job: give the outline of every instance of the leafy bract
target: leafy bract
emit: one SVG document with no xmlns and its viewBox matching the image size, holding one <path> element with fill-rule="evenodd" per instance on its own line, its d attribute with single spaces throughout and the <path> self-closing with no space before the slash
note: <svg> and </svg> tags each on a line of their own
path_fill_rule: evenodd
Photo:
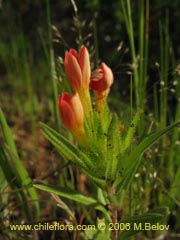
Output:
<svg viewBox="0 0 180 240">
<path fill-rule="evenodd" d="M 93 159 L 89 158 L 89 156 L 79 149 L 64 137 L 60 134 L 56 132 L 56 131 L 45 124 L 44 123 L 40 123 L 41 128 L 45 137 L 52 143 L 60 154 L 80 167 L 87 175 L 89 177 L 98 185 L 102 188 L 105 184 L 105 181 L 101 179 L 97 176 L 94 174 L 96 166 L 95 161 L 94 163 Z"/>
</svg>

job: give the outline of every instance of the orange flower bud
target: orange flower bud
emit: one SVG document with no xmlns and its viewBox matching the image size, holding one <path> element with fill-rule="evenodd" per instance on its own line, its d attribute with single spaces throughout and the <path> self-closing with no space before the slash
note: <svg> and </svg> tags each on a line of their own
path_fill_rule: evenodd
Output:
<svg viewBox="0 0 180 240">
<path fill-rule="evenodd" d="M 79 56 L 76 50 L 72 49 L 71 49 L 65 53 L 64 65 L 66 74 L 74 91 L 78 91 L 81 87 L 89 88 L 90 76 L 90 65 L 89 54 L 86 48 L 87 47 L 82 47 L 80 50 Z"/>
<path fill-rule="evenodd" d="M 84 128 L 84 113 L 82 104 L 78 93 L 75 93 L 72 97 L 67 93 L 63 93 L 61 97 L 60 95 L 58 102 L 59 108 L 61 115 L 62 120 L 64 125 L 70 130 L 74 137 L 82 147 L 87 147 L 87 139 Z"/>
<path fill-rule="evenodd" d="M 65 70 L 67 77 L 70 82 L 72 89 L 76 92 L 78 92 L 81 102 L 83 106 L 85 116 L 88 117 L 90 112 L 92 111 L 92 107 L 91 102 L 89 91 L 90 75 L 91 74 L 90 67 L 89 53 L 85 47 L 81 47 L 79 55 L 76 50 L 72 49 L 69 50 L 65 55 L 64 64 Z"/>
<path fill-rule="evenodd" d="M 99 94 L 109 89 L 113 82 L 113 74 L 110 68 L 104 63 L 102 63 L 99 69 L 98 69 L 92 73 L 91 78 L 90 86 L 93 90 L 98 92 Z"/>
<path fill-rule="evenodd" d="M 63 93 L 62 96 L 59 97 L 59 101 L 58 102 L 59 108 L 61 115 L 62 120 L 64 125 L 71 131 L 73 131 L 83 126 L 84 116 L 83 108 L 78 94 L 76 92 L 72 97 L 67 93 Z"/>
<path fill-rule="evenodd" d="M 90 87 L 94 90 L 96 101 L 96 107 L 98 111 L 101 116 L 103 115 L 104 109 L 106 103 L 106 99 L 109 93 L 111 85 L 112 85 L 113 81 L 113 74 L 110 68 L 104 63 L 102 63 L 99 69 L 98 69 L 92 73 L 91 78 Z"/>
</svg>

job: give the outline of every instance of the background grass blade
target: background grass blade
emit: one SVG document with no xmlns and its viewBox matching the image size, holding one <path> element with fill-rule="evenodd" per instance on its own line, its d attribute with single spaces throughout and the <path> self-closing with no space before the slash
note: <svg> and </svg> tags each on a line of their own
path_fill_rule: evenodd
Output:
<svg viewBox="0 0 180 240">
<path fill-rule="evenodd" d="M 29 220 L 30 218 L 30 210 L 28 207 L 28 200 L 22 184 L 20 179 L 18 177 L 14 170 L 14 169 L 11 165 L 11 160 L 9 155 L 8 157 L 8 155 L 2 147 L 1 145 L 0 148 L 0 168 L 3 172 L 4 176 L 5 177 L 8 184 L 14 192 L 15 196 L 17 200 L 18 205 L 23 209 L 25 215 Z"/>
<path fill-rule="evenodd" d="M 11 131 L 7 123 L 3 113 L 1 109 L 0 110 L 0 124 L 3 134 L 5 142 L 7 146 L 7 150 L 10 157 L 9 159 L 10 163 L 10 166 L 6 160 L 6 164 L 4 160 L 3 170 L 7 170 L 8 168 L 10 172 L 14 169 L 15 176 L 13 176 L 21 182 L 20 188 L 24 187 L 31 186 L 27 188 L 25 192 L 29 193 L 30 196 L 32 201 L 33 201 L 36 208 L 36 217 L 38 220 L 39 216 L 39 209 L 38 196 L 35 189 L 30 185 L 32 185 L 32 181 L 29 175 L 19 158 L 18 154 L 13 138 Z"/>
<path fill-rule="evenodd" d="M 137 169 L 140 164 L 141 160 L 141 155 L 153 144 L 162 136 L 174 128 L 179 126 L 180 124 L 180 122 L 173 124 L 156 133 L 155 133 L 148 137 L 139 144 L 131 153 L 129 157 L 125 160 L 126 164 L 126 168 L 125 166 L 126 171 L 123 178 L 122 177 L 116 182 L 115 182 L 117 193 L 119 193 L 122 189 L 127 190 L 132 181 L 134 176 Z"/>
</svg>

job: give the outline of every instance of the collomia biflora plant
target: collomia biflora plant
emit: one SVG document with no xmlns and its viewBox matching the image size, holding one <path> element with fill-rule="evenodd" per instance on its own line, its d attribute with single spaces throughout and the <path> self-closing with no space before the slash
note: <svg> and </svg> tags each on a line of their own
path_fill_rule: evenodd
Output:
<svg viewBox="0 0 180 240">
<path fill-rule="evenodd" d="M 103 62 L 98 69 L 91 73 L 89 52 L 86 47 L 82 46 L 78 52 L 72 48 L 65 53 L 64 66 L 67 78 L 72 88 L 73 95 L 66 92 L 62 93 L 58 100 L 58 104 L 62 121 L 67 130 L 70 131 L 75 141 L 71 142 L 61 134 L 43 123 L 40 124 L 44 135 L 54 146 L 57 150 L 66 160 L 70 161 L 92 181 L 97 188 L 97 197 L 92 197 L 66 187 L 38 184 L 33 185 L 37 188 L 68 199 L 100 211 L 102 217 L 96 219 L 96 228 L 89 233 L 89 231 L 81 232 L 81 239 L 125 239 L 143 230 L 146 223 L 156 224 L 163 221 L 167 212 L 166 208 L 155 209 L 145 213 L 143 215 L 129 216 L 126 219 L 119 217 L 123 215 L 120 214 L 121 204 L 126 192 L 133 181 L 136 172 L 141 163 L 141 156 L 151 145 L 163 135 L 180 124 L 176 123 L 148 136 L 133 146 L 132 141 L 138 122 L 143 111 L 139 110 L 135 113 L 129 128 L 125 130 L 118 116 L 110 111 L 107 104 L 107 98 L 114 80 L 113 74 L 110 68 Z M 71 219 L 72 224 L 77 224 L 73 217 Z M 92 96 L 95 101 L 95 107 L 92 103 Z M 76 236 L 74 239 L 80 239 L 74 232 Z"/>
</svg>

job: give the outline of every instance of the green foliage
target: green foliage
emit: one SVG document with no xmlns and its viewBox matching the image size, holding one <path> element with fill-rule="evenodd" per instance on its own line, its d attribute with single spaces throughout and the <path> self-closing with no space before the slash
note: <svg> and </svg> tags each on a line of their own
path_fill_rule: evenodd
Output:
<svg viewBox="0 0 180 240">
<path fill-rule="evenodd" d="M 142 114 L 141 111 L 137 111 L 137 112 L 134 117 L 131 124 L 128 129 L 128 131 L 125 138 L 124 142 L 123 151 L 125 151 L 131 146 L 133 135 L 134 137 L 135 131 L 139 121 Z"/>
<path fill-rule="evenodd" d="M 107 219 L 109 221 L 110 221 L 110 217 L 109 213 L 102 204 L 95 199 L 91 197 L 84 195 L 78 192 L 73 190 L 66 187 L 59 187 L 47 185 L 38 184 L 34 184 L 34 188 L 35 187 L 48 192 L 59 195 L 59 196 L 64 197 L 66 198 L 74 201 L 87 206 L 90 206 L 102 212 Z"/>
<path fill-rule="evenodd" d="M 0 165 L 3 171 L 5 178 L 12 188 L 14 190 L 20 191 L 20 194 L 17 194 L 18 198 L 19 200 L 20 198 L 20 205 L 25 206 L 25 211 L 28 215 L 30 214 L 30 210 L 27 204 L 28 194 L 30 195 L 32 201 L 33 201 L 36 208 L 36 218 L 39 219 L 39 209 L 38 196 L 34 187 L 31 186 L 32 182 L 27 171 L 20 160 L 18 154 L 13 138 L 11 131 L 7 123 L 3 113 L 1 109 L 0 110 L 0 124 L 3 134 L 5 142 L 5 148 L 1 147 L 1 153 L 2 161 L 0 161 Z"/>
<path fill-rule="evenodd" d="M 123 223 L 127 223 L 130 225 L 130 229 L 128 230 L 124 230 L 123 232 L 119 234 L 118 240 L 124 240 L 129 238 L 129 237 L 134 235 L 145 230 L 145 225 L 148 224 L 152 225 L 155 224 L 160 223 L 158 224 L 164 223 L 166 218 L 168 214 L 168 209 L 166 208 L 158 208 L 160 209 L 155 209 L 144 214 L 139 216 L 134 216 L 129 218 L 124 221 L 123 222 Z"/>
<path fill-rule="evenodd" d="M 100 196 L 102 203 L 117 206 L 119 205 L 132 182 L 135 175 L 142 161 L 142 154 L 148 149 L 161 137 L 173 129 L 180 126 L 180 122 L 175 123 L 148 136 L 141 140 L 141 142 L 135 147 L 132 146 L 132 141 L 140 116 L 140 111 L 135 115 L 129 128 L 122 138 L 121 133 L 119 130 L 119 120 L 117 115 L 110 116 L 103 126 L 103 117 L 102 119 L 95 113 L 88 118 L 85 123 L 85 127 L 88 138 L 88 145 L 85 147 L 77 147 L 72 144 L 64 137 L 41 122 L 41 126 L 44 136 L 55 146 L 59 153 L 69 160 L 76 164 L 88 177 L 93 180 L 101 192 Z M 36 187 L 49 192 L 59 194 L 59 195 L 78 202 L 84 202 L 86 197 L 83 196 L 79 193 L 74 192 L 70 189 L 59 188 L 52 186 L 35 185 Z M 144 225 L 147 221 L 152 224 L 160 221 L 165 215 L 162 210 L 162 214 L 158 213 L 150 213 L 140 216 L 135 216 L 127 220 L 130 224 L 134 222 Z M 125 239 L 143 230 L 144 228 L 130 231 L 124 231 L 120 236 L 120 238 Z M 89 205 L 92 199 L 91 200 L 86 199 L 86 204 Z M 128 149 L 131 145 L 131 150 Z M 105 194 L 108 196 L 104 198 Z M 121 170 L 123 166 L 123 172 Z"/>
<path fill-rule="evenodd" d="M 0 166 L 4 176 L 6 180 L 9 184 L 12 190 L 15 190 L 15 194 L 17 201 L 24 211 L 26 217 L 30 219 L 30 214 L 27 202 L 27 197 L 25 191 L 23 190 L 24 186 L 22 184 L 20 179 L 18 179 L 18 175 L 17 174 L 14 170 L 13 166 L 11 164 L 12 158 L 6 153 L 2 147 L 0 147 L 0 155 L 1 161 Z"/>
<path fill-rule="evenodd" d="M 114 115 L 109 126 L 107 136 L 102 134 L 98 135 L 99 132 L 97 130 L 97 140 L 99 136 L 102 139 L 102 135 L 107 142 L 107 149 L 103 151 L 104 153 L 98 151 L 98 147 L 97 142 L 94 142 L 93 146 L 96 145 L 96 148 L 90 147 L 94 152 L 86 150 L 84 152 L 79 149 L 73 145 L 65 138 L 54 130 L 50 128 L 41 122 L 41 126 L 43 133 L 51 142 L 57 149 L 59 152 L 61 154 L 69 160 L 72 161 L 85 171 L 95 182 L 99 184 L 103 184 L 101 187 L 104 186 L 104 177 L 105 177 L 106 181 L 106 185 L 108 188 L 110 180 L 110 186 L 115 180 L 116 192 L 120 194 L 121 190 L 127 190 L 141 162 L 141 158 L 143 153 L 162 136 L 174 128 L 179 126 L 179 122 L 165 128 L 147 137 L 137 146 L 132 151 L 128 156 L 125 155 L 124 148 L 122 153 L 122 146 L 124 146 L 122 139 L 120 139 L 120 134 L 118 130 L 118 118 Z M 104 162 L 105 174 L 107 175 L 103 176 L 101 170 L 96 171 L 97 175 L 97 178 L 93 178 L 96 168 L 100 162 Z M 123 165 L 124 169 L 123 176 L 121 176 L 120 171 L 120 165 L 119 161 L 123 161 L 120 159 L 124 159 L 124 163 Z M 127 133 L 128 139 L 132 138 L 132 128 L 130 125 L 130 129 Z M 133 128 L 137 124 L 137 120 L 138 118 L 136 114 L 135 118 Z M 125 137 L 125 144 L 127 141 L 127 137 Z M 101 139 L 100 143 L 102 143 Z"/>
<path fill-rule="evenodd" d="M 91 240 L 91 239 L 94 240 L 92 239 L 102 240 L 100 239 L 109 240 L 111 237 L 111 233 L 108 229 L 108 227 L 104 230 L 102 231 L 101 229 L 101 232 L 98 228 L 98 227 L 96 228 L 98 229 L 91 231 L 93 230 L 86 230 L 85 233 L 85 238 L 86 240 L 86 235 L 88 239 Z M 107 223 L 104 218 L 102 219 L 97 219 L 97 226 L 106 226 L 106 225 L 108 226 Z"/>
<path fill-rule="evenodd" d="M 107 151 L 106 164 L 106 180 L 109 181 L 114 181 L 118 172 L 120 163 L 119 164 L 119 160 L 121 160 L 121 154 L 122 148 L 120 132 L 118 131 L 119 125 L 118 119 L 116 115 L 114 114 L 111 121 L 110 125 L 108 129 L 107 138 L 107 148 L 106 153 Z"/>
<path fill-rule="evenodd" d="M 73 144 L 60 134 L 58 133 L 54 130 L 46 125 L 42 123 L 40 124 L 43 131 L 43 133 L 51 143 L 55 146 L 59 153 L 61 153 L 66 159 L 71 161 L 81 168 L 89 177 L 99 185 L 102 187 L 104 186 L 105 182 L 97 176 L 94 176 L 94 171 L 95 165 L 93 161 L 83 152 L 75 146 Z"/>
</svg>

